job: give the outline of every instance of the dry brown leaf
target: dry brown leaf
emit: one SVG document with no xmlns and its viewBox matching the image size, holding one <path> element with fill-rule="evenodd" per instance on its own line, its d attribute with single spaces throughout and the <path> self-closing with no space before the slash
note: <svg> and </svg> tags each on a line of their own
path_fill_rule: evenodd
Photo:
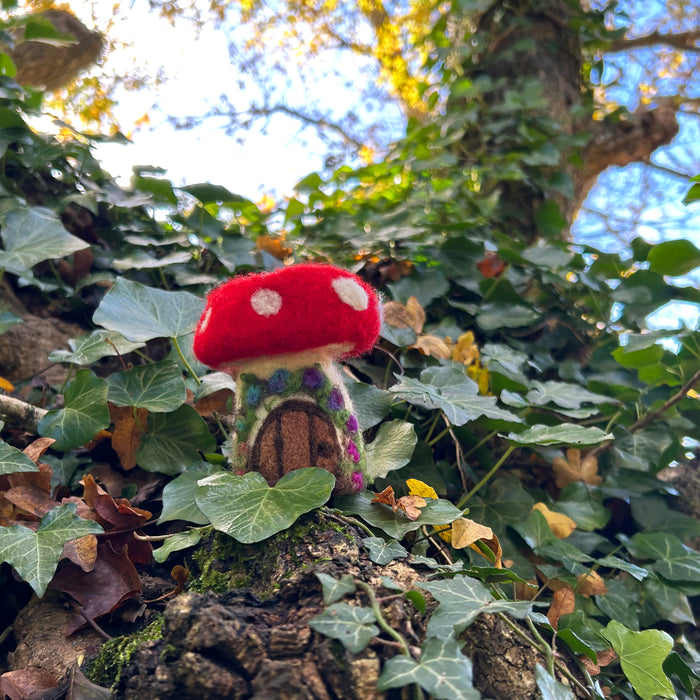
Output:
<svg viewBox="0 0 700 700">
<path fill-rule="evenodd" d="M 421 496 L 401 496 L 397 501 L 394 509 L 395 513 L 397 509 L 402 509 L 409 520 L 414 521 L 419 517 L 421 513 L 420 508 L 425 507 L 427 503 Z"/>
<path fill-rule="evenodd" d="M 595 486 L 599 486 L 602 482 L 602 478 L 598 474 L 598 465 L 597 458 L 592 455 L 588 455 L 581 460 L 581 453 L 579 449 L 572 448 L 567 451 L 567 460 L 559 457 L 554 459 L 552 465 L 555 477 L 555 483 L 558 488 L 562 489 L 571 483 L 583 481 L 582 482 Z"/>
<path fill-rule="evenodd" d="M 551 511 L 543 502 L 533 504 L 532 510 L 540 511 L 545 518 L 549 527 L 557 538 L 561 539 L 565 539 L 575 530 L 577 526 L 575 521 L 564 514 Z"/>
<path fill-rule="evenodd" d="M 235 394 L 232 390 L 224 388 L 214 392 L 204 397 L 193 404 L 196 411 L 202 416 L 209 416 L 215 413 L 230 413 L 230 408 L 229 403 Z"/>
<path fill-rule="evenodd" d="M 384 319 L 388 325 L 398 329 L 412 328 L 417 334 L 421 334 L 426 317 L 425 312 L 416 297 L 409 297 L 405 306 L 397 302 L 392 301 L 388 302 L 383 305 Z"/>
<path fill-rule="evenodd" d="M 256 243 L 257 249 L 267 253 L 279 260 L 283 260 L 291 255 L 293 251 L 290 247 L 284 245 L 285 241 L 284 236 L 273 236 L 262 235 L 257 238 Z"/>
<path fill-rule="evenodd" d="M 580 574 L 577 578 L 578 583 L 576 589 L 579 594 L 588 597 L 596 595 L 605 595 L 607 592 L 607 587 L 603 578 L 595 571 L 591 571 L 586 573 Z"/>
<path fill-rule="evenodd" d="M 564 615 L 573 613 L 575 609 L 575 595 L 573 591 L 570 587 L 563 587 L 553 592 L 553 600 L 549 610 L 547 613 L 547 617 L 553 629 L 557 629 L 559 619 Z"/>
<path fill-rule="evenodd" d="M 387 486 L 382 492 L 375 494 L 375 498 L 371 499 L 371 503 L 378 503 L 388 505 L 394 509 L 396 501 L 393 488 L 391 486 Z"/>
<path fill-rule="evenodd" d="M 65 543 L 63 550 L 62 557 L 69 560 L 78 566 L 85 572 L 89 572 L 94 568 L 97 555 L 97 539 L 95 535 L 91 534 Z"/>
<path fill-rule="evenodd" d="M 526 601 L 533 600 L 538 593 L 539 587 L 535 578 L 524 582 L 517 582 L 515 585 L 515 599 L 519 601 Z"/>
<path fill-rule="evenodd" d="M 484 258 L 475 265 L 485 278 L 495 278 L 501 275 L 505 269 L 506 264 L 494 251 L 487 251 Z"/>
<path fill-rule="evenodd" d="M 416 349 L 424 355 L 435 357 L 439 359 L 449 359 L 451 356 L 451 350 L 444 340 L 436 336 L 430 335 L 419 335 L 413 345 L 409 346 L 412 349 Z"/>
<path fill-rule="evenodd" d="M 606 666 L 613 662 L 617 660 L 618 656 L 616 652 L 611 648 L 610 649 L 606 649 L 597 653 L 597 664 L 602 667 Z"/>
<path fill-rule="evenodd" d="M 46 437 L 42 437 L 35 440 L 23 450 L 23 454 L 31 459 L 36 464 L 38 460 L 48 449 L 55 441 L 55 439 Z"/>
<path fill-rule="evenodd" d="M 0 677 L 0 694 L 12 700 L 25 700 L 31 697 L 53 697 L 51 691 L 58 686 L 58 680 L 49 672 L 39 668 L 30 667 L 3 673 Z"/>
<path fill-rule="evenodd" d="M 137 410 L 135 415 L 132 407 L 117 407 L 110 403 L 109 407 L 111 420 L 115 426 L 112 435 L 112 447 L 119 457 L 122 467 L 127 470 L 133 469 L 136 465 L 135 454 L 140 445 L 140 441 L 143 430 L 147 424 L 148 410 L 143 408 Z"/>
</svg>

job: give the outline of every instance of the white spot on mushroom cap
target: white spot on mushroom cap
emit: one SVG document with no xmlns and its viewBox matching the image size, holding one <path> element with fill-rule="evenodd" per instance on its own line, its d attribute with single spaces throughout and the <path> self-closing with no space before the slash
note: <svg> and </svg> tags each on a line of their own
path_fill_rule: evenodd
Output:
<svg viewBox="0 0 700 700">
<path fill-rule="evenodd" d="M 267 317 L 276 315 L 282 307 L 282 296 L 277 292 L 270 289 L 257 289 L 251 296 L 250 302 L 253 309 L 257 314 Z"/>
<path fill-rule="evenodd" d="M 203 316 L 199 325 L 199 332 L 204 332 L 210 321 L 212 314 L 212 308 L 208 307 L 205 312 Z"/>
<path fill-rule="evenodd" d="M 334 290 L 343 303 L 348 305 L 356 311 L 363 311 L 367 309 L 369 304 L 369 300 L 367 292 L 353 279 L 345 277 L 339 277 L 334 279 L 331 283 Z"/>
</svg>

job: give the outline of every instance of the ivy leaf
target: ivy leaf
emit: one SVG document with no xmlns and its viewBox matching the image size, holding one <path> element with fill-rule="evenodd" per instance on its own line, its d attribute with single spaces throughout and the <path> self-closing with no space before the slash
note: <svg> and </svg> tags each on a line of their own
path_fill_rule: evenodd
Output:
<svg viewBox="0 0 700 700">
<path fill-rule="evenodd" d="M 112 331 L 98 330 L 75 339 L 71 339 L 67 342 L 71 350 L 56 350 L 49 354 L 49 360 L 56 363 L 63 362 L 81 365 L 91 364 L 105 357 L 126 354 L 144 346 L 143 342 L 133 343 L 127 340 L 119 333 Z"/>
<path fill-rule="evenodd" d="M 408 551 L 396 540 L 386 540 L 376 537 L 367 537 L 362 540 L 362 544 L 368 548 L 370 560 L 380 565 L 386 565 L 393 560 L 399 558 L 403 558 L 408 556 Z"/>
<path fill-rule="evenodd" d="M 42 519 L 36 532 L 22 525 L 15 525 L 7 527 L 0 527 L 0 560 L 8 563 L 34 590 L 39 597 L 43 595 L 56 570 L 65 543 L 90 534 L 98 534 L 104 531 L 96 521 L 79 518 L 75 514 L 77 506 L 73 504 L 67 504 L 52 509 Z"/>
<path fill-rule="evenodd" d="M 652 247 L 647 257 L 651 270 L 662 275 L 677 276 L 685 275 L 700 266 L 700 250 L 690 241 L 684 239 L 661 242 Z"/>
<path fill-rule="evenodd" d="M 183 532 L 177 533 L 165 540 L 162 546 L 153 550 L 153 557 L 156 562 L 161 563 L 165 562 L 172 553 L 195 546 L 200 542 L 203 532 L 208 528 L 190 528 Z"/>
<path fill-rule="evenodd" d="M 173 292 L 152 288 L 120 277 L 105 296 L 93 316 L 94 322 L 109 330 L 117 331 L 127 339 L 136 342 L 143 342 L 156 338 L 174 338 L 193 332 L 205 306 L 204 300 L 186 292 Z"/>
<path fill-rule="evenodd" d="M 321 573 L 316 573 L 316 576 L 321 584 L 324 603 L 328 606 L 343 598 L 344 596 L 355 592 L 356 586 L 351 575 L 347 574 L 343 575 L 339 580 L 327 574 Z"/>
<path fill-rule="evenodd" d="M 421 508 L 421 513 L 415 521 L 408 520 L 401 512 L 395 512 L 389 507 L 370 502 L 376 495 L 366 491 L 352 495 L 339 497 L 335 501 L 335 506 L 344 512 L 358 515 L 371 525 L 381 529 L 392 538 L 400 540 L 409 532 L 416 530 L 425 525 L 445 525 L 462 516 L 462 512 L 450 502 L 443 499 L 429 500 L 425 506 Z"/>
<path fill-rule="evenodd" d="M 215 452 L 216 442 L 206 423 L 192 407 L 186 404 L 181 406 L 175 412 L 149 414 L 146 434 L 142 434 L 140 444 L 135 456 L 139 466 L 148 471 L 172 475 L 179 474 L 189 467 L 201 462 L 201 454 Z"/>
<path fill-rule="evenodd" d="M 61 258 L 86 248 L 90 245 L 68 232 L 58 218 L 48 209 L 37 207 L 28 208 L 20 207 L 8 213 L 1 234 L 5 250 L 0 250 L 0 269 L 19 275 L 29 272 L 33 266 L 45 260 Z"/>
<path fill-rule="evenodd" d="M 21 451 L 5 442 L 0 440 L 0 475 L 22 472 L 37 472 L 40 470 L 33 461 Z"/>
<path fill-rule="evenodd" d="M 407 464 L 411 460 L 417 441 L 417 436 L 413 424 L 396 419 L 381 425 L 374 440 L 366 445 L 367 475 L 370 481 L 380 478 L 384 478 L 388 472 L 399 469 Z"/>
<path fill-rule="evenodd" d="M 222 531 L 243 543 L 259 542 L 291 526 L 299 516 L 326 503 L 330 497 L 335 481 L 333 475 L 321 468 L 309 467 L 288 472 L 271 488 L 264 477 L 255 471 L 240 476 L 229 473 L 215 474 L 200 480 L 195 496 L 196 504 L 207 517 L 215 529 Z"/>
<path fill-rule="evenodd" d="M 65 408 L 49 411 L 38 424 L 39 435 L 56 439 L 52 447 L 57 450 L 65 451 L 87 443 L 100 431 L 110 426 L 110 419 L 107 401 L 107 383 L 88 369 L 80 369 L 68 385 L 64 393 Z"/>
<path fill-rule="evenodd" d="M 164 486 L 162 494 L 163 508 L 157 523 L 160 523 L 176 520 L 181 520 L 200 525 L 210 523 L 207 518 L 198 507 L 195 501 L 195 495 L 199 480 L 214 473 L 223 473 L 213 465 L 206 462 L 201 462 L 191 467 Z"/>
<path fill-rule="evenodd" d="M 108 389 L 108 401 L 117 406 L 132 406 L 136 408 L 142 408 L 155 413 L 176 411 L 186 400 L 186 391 L 185 384 L 181 371 L 175 363 L 166 361 L 152 364 L 135 366 L 131 369 L 113 374 L 107 379 Z"/>
<path fill-rule="evenodd" d="M 615 620 L 611 620 L 601 633 L 608 640 L 619 657 L 622 670 L 634 689 L 643 700 L 653 700 L 654 695 L 664 698 L 674 698 L 675 694 L 672 684 L 663 671 L 662 665 L 674 645 L 672 637 L 661 630 L 646 630 L 639 632 L 631 631 Z"/>
<path fill-rule="evenodd" d="M 459 575 L 455 579 L 435 582 L 415 582 L 417 587 L 428 590 L 440 604 L 430 619 L 427 632 L 428 636 L 447 638 L 449 636 L 460 633 L 474 621 L 480 613 L 489 613 L 504 612 L 521 619 L 525 618 L 532 609 L 532 603 L 525 601 L 515 602 L 504 600 L 496 600 L 488 589 L 482 582 L 467 576 Z"/>
<path fill-rule="evenodd" d="M 438 387 L 410 377 L 402 377 L 398 383 L 391 387 L 390 391 L 409 403 L 424 408 L 442 410 L 452 424 L 459 426 L 482 417 L 521 423 L 521 419 L 513 413 L 499 408 L 494 397 L 483 396 L 478 393 L 478 386 L 469 380 L 470 384 L 463 382 L 455 386 Z"/>
<path fill-rule="evenodd" d="M 0 334 L 4 333 L 10 328 L 18 323 L 22 323 L 22 318 L 18 316 L 8 309 L 0 308 Z"/>
<path fill-rule="evenodd" d="M 655 560 L 654 564 L 647 568 L 672 581 L 700 581 L 700 553 L 683 544 L 678 538 L 668 532 L 657 532 L 655 533 L 638 533 L 629 540 L 627 547 L 632 555 L 638 558 L 646 558 Z"/>
<path fill-rule="evenodd" d="M 551 403 L 566 409 L 579 409 L 583 403 L 597 404 L 614 402 L 610 396 L 593 393 L 574 383 L 552 381 L 542 382 L 535 381 L 530 383 L 531 388 L 525 397 L 531 404 L 541 406 Z"/>
<path fill-rule="evenodd" d="M 574 696 L 570 688 L 559 682 L 551 675 L 538 663 L 535 668 L 535 679 L 543 700 L 575 700 Z"/>
<path fill-rule="evenodd" d="M 388 412 L 394 399 L 393 393 L 382 390 L 372 385 L 361 382 L 350 382 L 346 386 L 355 410 L 359 425 L 359 429 L 363 431 L 381 422 Z"/>
<path fill-rule="evenodd" d="M 593 445 L 612 439 L 613 435 L 595 427 L 585 427 L 575 424 L 564 423 L 557 426 L 537 425 L 519 433 L 509 433 L 505 438 L 517 444 L 552 445 L 560 444 L 569 445 Z"/>
<path fill-rule="evenodd" d="M 413 684 L 417 684 L 433 698 L 451 700 L 479 700 L 481 696 L 480 692 L 473 688 L 472 667 L 471 661 L 461 653 L 462 642 L 451 636 L 444 638 L 429 638 L 423 645 L 419 663 L 408 656 L 397 655 L 387 661 L 376 687 L 381 691 Z"/>
<path fill-rule="evenodd" d="M 379 628 L 373 623 L 377 620 L 371 608 L 358 607 L 343 603 L 333 603 L 324 612 L 309 621 L 309 626 L 316 631 L 328 637 L 340 640 L 344 647 L 353 653 L 357 654 L 367 646 L 372 638 L 379 633 Z"/>
</svg>

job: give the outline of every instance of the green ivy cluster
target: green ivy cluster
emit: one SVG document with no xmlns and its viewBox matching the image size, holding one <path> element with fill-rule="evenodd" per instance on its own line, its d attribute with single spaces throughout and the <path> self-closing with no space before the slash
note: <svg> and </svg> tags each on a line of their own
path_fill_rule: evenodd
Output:
<svg viewBox="0 0 700 700">
<path fill-rule="evenodd" d="M 109 405 L 148 411 L 136 462 L 140 468 L 174 477 L 164 488 L 160 520 L 190 523 L 155 551 L 157 562 L 196 544 L 212 527 L 245 542 L 258 542 L 290 526 L 300 515 L 329 502 L 334 477 L 313 467 L 292 472 L 271 487 L 255 472 L 237 477 L 221 466 L 226 427 L 208 424 L 187 401 L 188 388 L 197 400 L 233 384 L 228 376 L 209 372 L 192 357 L 191 338 L 207 290 L 231 275 L 281 264 L 259 241 L 283 234 L 297 261 L 324 256 L 339 264 L 410 262 L 410 273 L 383 285 L 387 297 L 402 303 L 414 296 L 427 313 L 423 331 L 450 340 L 472 329 L 491 384 L 484 396 L 461 363 L 424 355 L 416 349 L 417 331 L 384 326 L 379 351 L 349 364 L 359 380 L 348 385 L 367 444 L 367 476 L 403 495 L 407 478 L 418 478 L 439 493 L 414 522 L 372 502 L 368 491 L 336 501 L 333 508 L 366 527 L 368 556 L 379 564 L 401 557 L 432 577 L 404 595 L 420 608 L 424 590 L 437 601 L 418 659 L 403 651 L 386 664 L 379 685 L 385 689 L 414 683 L 434 697 L 478 698 L 458 635 L 483 611 L 517 619 L 548 665 L 537 670 L 538 687 L 546 700 L 572 697 L 553 674 L 556 656 L 563 649 L 592 660 L 612 648 L 620 659 L 584 688 L 591 698 L 602 698 L 602 685 L 625 698 L 692 698 L 700 676 L 692 598 L 700 593 L 700 554 L 686 543 L 700 535 L 699 520 L 679 512 L 673 484 L 657 476 L 668 466 L 687 461 L 700 439 L 700 402 L 693 390 L 700 376 L 700 332 L 691 328 L 649 332 L 644 319 L 673 300 L 700 305 L 700 292 L 681 279 L 700 265 L 700 250 L 686 240 L 651 245 L 638 237 L 621 254 L 570 244 L 559 237 L 566 223 L 555 201 L 572 193 L 571 180 L 558 169 L 581 142 L 543 116 L 541 85 L 490 79 L 470 56 L 484 38 L 475 36 L 460 72 L 444 67 L 446 107 L 432 122 L 412 125 L 387 160 L 355 170 L 344 166 L 326 179 L 315 173 L 298 183 L 296 195 L 274 212 L 263 212 L 251 201 L 210 183 L 176 188 L 155 168 L 139 168 L 128 190 L 116 186 L 90 154 L 96 138 L 77 133 L 65 143 L 39 134 L 28 125 L 42 98 L 15 85 L 9 68 L 0 79 L 0 238 L 0 269 L 14 290 L 84 323 L 91 331 L 48 357 L 71 368 L 66 385 L 47 389 L 48 412 L 39 423 L 39 434 L 56 439 L 49 459 L 56 480 L 72 488 L 92 462 L 79 448 L 110 425 Z M 96 530 L 63 506 L 47 514 L 36 532 L 22 526 L 0 527 L 1 556 L 42 595 L 55 571 L 64 542 Z M 395 638 L 372 591 L 347 578 L 321 581 L 328 609 L 310 624 L 356 653 L 381 633 Z M 463 515 L 492 528 L 511 566 L 500 570 L 471 549 L 449 551 L 450 564 L 412 541 L 412 532 L 434 533 Z M 551 465 L 568 447 L 595 454 L 601 482 L 554 486 Z M 571 585 L 577 608 L 552 627 L 539 606 L 550 602 L 547 582 Z M 0 442 L 0 475 L 37 470 L 10 442 Z M 89 247 L 93 257 L 89 275 L 70 281 L 57 263 Z M 535 502 L 572 519 L 577 527 L 565 540 L 556 537 Z M 587 597 L 577 593 L 578 578 L 592 570 L 603 576 L 608 593 Z M 514 599 L 515 584 L 541 584 L 538 604 Z M 489 253 L 504 264 L 500 274 L 485 277 L 477 267 Z M 103 372 L 106 360 L 128 354 L 136 366 Z M 435 27 L 438 63 L 449 52 L 443 23 Z M 90 230 L 76 230 L 67 215 L 76 211 L 89 214 Z M 536 205 L 531 211 L 513 211 L 513 188 Z M 2 333 L 22 319 L 7 307 L 0 314 Z M 352 594 L 365 601 L 358 606 L 340 602 Z M 385 589 L 396 592 L 396 582 L 383 580 Z"/>
</svg>

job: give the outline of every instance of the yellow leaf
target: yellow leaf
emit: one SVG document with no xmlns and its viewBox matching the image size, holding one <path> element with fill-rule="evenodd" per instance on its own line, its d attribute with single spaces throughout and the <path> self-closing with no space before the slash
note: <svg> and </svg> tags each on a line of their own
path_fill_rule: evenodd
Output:
<svg viewBox="0 0 700 700">
<path fill-rule="evenodd" d="M 417 479 L 407 479 L 406 484 L 409 489 L 409 495 L 414 496 L 419 496 L 425 498 L 438 499 L 438 496 L 436 492 L 432 487 Z"/>
<path fill-rule="evenodd" d="M 602 482 L 602 478 L 597 474 L 598 466 L 597 457 L 588 454 L 582 461 L 580 449 L 569 449 L 567 452 L 567 460 L 559 457 L 554 459 L 552 465 L 555 476 L 555 483 L 558 488 L 563 488 L 571 483 L 580 481 L 595 486 L 599 486 Z"/>
<path fill-rule="evenodd" d="M 489 393 L 490 379 L 490 375 L 487 368 L 482 368 L 477 361 L 477 363 L 467 367 L 466 374 L 477 383 L 479 392 L 482 395 L 486 395 Z"/>
<path fill-rule="evenodd" d="M 452 349 L 451 356 L 454 361 L 460 362 L 468 366 L 479 360 L 479 351 L 475 343 L 474 335 L 472 331 L 468 331 L 459 337 Z"/>
<path fill-rule="evenodd" d="M 15 388 L 13 384 L 8 380 L 0 376 L 0 389 L 1 389 L 7 392 L 12 392 Z"/>
<path fill-rule="evenodd" d="M 560 539 L 564 539 L 570 535 L 575 530 L 577 526 L 575 521 L 564 514 L 551 511 L 544 503 L 540 502 L 533 505 L 532 510 L 537 510 L 544 516 L 550 528 L 556 537 Z"/>
<path fill-rule="evenodd" d="M 419 350 L 422 354 L 440 359 L 449 359 L 451 355 L 450 349 L 446 343 L 439 337 L 431 335 L 421 335 L 418 336 L 416 341 L 410 348 Z"/>
<path fill-rule="evenodd" d="M 452 544 L 455 549 L 461 549 L 468 546 L 481 539 L 489 540 L 493 538 L 493 533 L 492 529 L 467 518 L 459 518 L 452 522 Z"/>
</svg>

